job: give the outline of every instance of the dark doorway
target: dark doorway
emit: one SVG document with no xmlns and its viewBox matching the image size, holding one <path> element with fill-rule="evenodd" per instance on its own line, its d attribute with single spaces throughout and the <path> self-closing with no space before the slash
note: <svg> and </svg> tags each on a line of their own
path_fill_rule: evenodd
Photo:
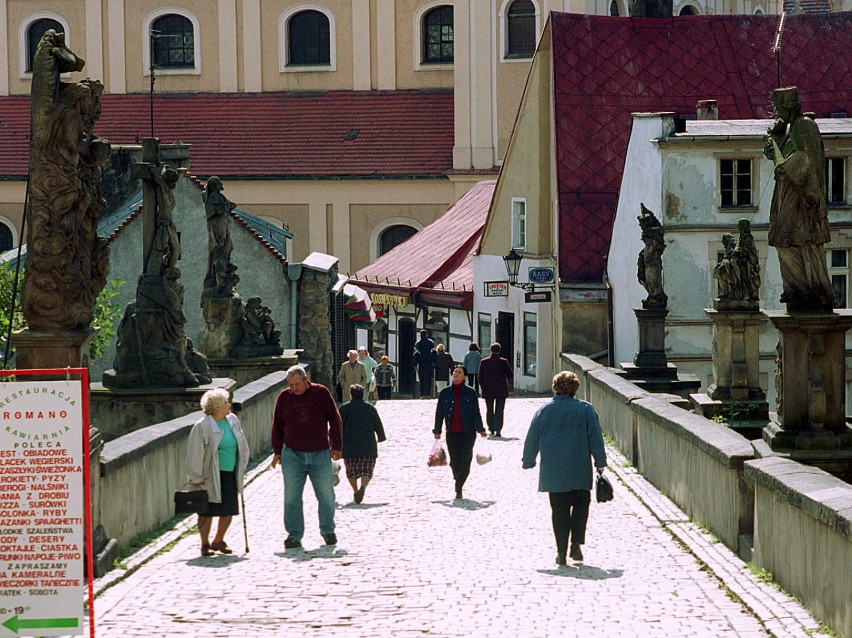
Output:
<svg viewBox="0 0 852 638">
<path fill-rule="evenodd" d="M 496 341 L 501 345 L 501 356 L 507 359 L 510 365 L 514 368 L 516 367 L 515 356 L 514 338 L 515 332 L 515 317 L 513 313 L 499 312 L 496 323 Z"/>
<path fill-rule="evenodd" d="M 414 391 L 415 373 L 413 359 L 413 354 L 415 342 L 415 322 L 410 319 L 403 319 L 398 322 L 398 341 L 397 348 L 399 380 L 398 385 L 398 390 L 401 395 L 413 395 Z"/>
</svg>

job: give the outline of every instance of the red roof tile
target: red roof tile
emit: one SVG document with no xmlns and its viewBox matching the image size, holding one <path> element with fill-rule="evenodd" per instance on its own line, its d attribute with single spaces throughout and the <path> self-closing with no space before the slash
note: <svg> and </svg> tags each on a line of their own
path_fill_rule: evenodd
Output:
<svg viewBox="0 0 852 638">
<path fill-rule="evenodd" d="M 419 289 L 421 296 L 443 303 L 456 303 L 466 308 L 472 306 L 472 287 L 473 279 L 472 256 L 478 245 L 487 217 L 496 182 L 489 179 L 476 184 L 435 221 L 418 232 L 410 238 L 352 276 L 359 286 L 371 292 L 395 292 L 408 295 Z"/>
<path fill-rule="evenodd" d="M 192 144 L 191 166 L 193 173 L 206 177 L 214 175 L 230 178 L 308 178 L 348 177 L 369 178 L 423 176 L 442 176 L 452 168 L 452 149 L 454 141 L 452 92 L 444 90 L 381 91 L 308 93 L 237 93 L 155 94 L 155 134 L 164 143 L 179 141 Z M 150 103 L 148 94 L 108 94 L 103 97 L 102 117 L 94 129 L 101 136 L 116 144 L 136 143 L 150 133 Z M 0 97 L 0 176 L 23 177 L 27 173 L 29 97 Z"/>
<path fill-rule="evenodd" d="M 716 99 L 722 119 L 771 117 L 770 92 L 778 86 L 773 45 L 779 16 L 703 16 L 669 19 L 642 19 L 551 13 L 557 171 L 560 207 L 560 277 L 567 282 L 601 282 L 604 272 L 632 120 L 631 112 L 674 111 L 681 115 L 693 114 L 698 99 Z M 802 107 L 822 118 L 840 110 L 852 114 L 852 87 L 850 65 L 852 46 L 852 13 L 787 16 L 782 39 L 780 86 L 798 85 Z"/>
</svg>

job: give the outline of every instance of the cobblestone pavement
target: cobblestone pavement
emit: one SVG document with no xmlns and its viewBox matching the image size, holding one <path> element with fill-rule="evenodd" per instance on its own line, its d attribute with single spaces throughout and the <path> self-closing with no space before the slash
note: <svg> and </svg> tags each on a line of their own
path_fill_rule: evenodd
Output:
<svg viewBox="0 0 852 638">
<path fill-rule="evenodd" d="M 207 637 L 356 636 L 666 636 L 808 636 L 820 626 L 800 605 L 772 585 L 760 582 L 734 554 L 697 526 L 631 468 L 615 450 L 607 449 L 617 499 L 607 504 L 592 504 L 583 563 L 556 567 L 547 495 L 537 493 L 538 470 L 521 470 L 522 441 L 533 412 L 546 399 L 524 398 L 507 401 L 504 440 L 493 440 L 494 461 L 481 467 L 474 462 L 461 502 L 455 502 L 450 468 L 426 466 L 435 402 L 410 400 L 378 403 L 389 440 L 380 445 L 376 474 L 361 505 L 355 505 L 345 477 L 337 487 L 337 547 L 322 546 L 313 492 L 306 487 L 304 549 L 284 551 L 281 472 L 269 469 L 268 458 L 255 470 L 246 497 L 250 552 L 245 553 L 240 519 L 235 519 L 226 539 L 235 551 L 233 556 L 200 557 L 196 533 L 184 537 L 172 547 L 164 545 L 192 527 L 189 520 L 132 559 L 127 573 L 117 570 L 97 582 L 96 635 L 103 637 L 203 636 Z"/>
</svg>

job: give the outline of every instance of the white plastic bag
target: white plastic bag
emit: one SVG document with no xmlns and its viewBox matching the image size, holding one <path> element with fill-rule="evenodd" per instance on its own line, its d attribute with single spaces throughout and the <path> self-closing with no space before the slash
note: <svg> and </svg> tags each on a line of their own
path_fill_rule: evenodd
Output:
<svg viewBox="0 0 852 638">
<path fill-rule="evenodd" d="M 431 449 L 428 459 L 427 464 L 429 467 L 444 466 L 448 464 L 448 455 L 443 443 L 440 439 L 436 439 Z"/>
<path fill-rule="evenodd" d="M 479 437 L 476 445 L 475 454 L 476 462 L 481 465 L 489 463 L 493 457 L 491 443 L 484 437 Z"/>
<path fill-rule="evenodd" d="M 333 476 L 332 478 L 333 486 L 337 486 L 340 482 L 340 478 L 339 474 L 342 466 L 340 460 L 332 460 L 332 468 Z"/>
</svg>

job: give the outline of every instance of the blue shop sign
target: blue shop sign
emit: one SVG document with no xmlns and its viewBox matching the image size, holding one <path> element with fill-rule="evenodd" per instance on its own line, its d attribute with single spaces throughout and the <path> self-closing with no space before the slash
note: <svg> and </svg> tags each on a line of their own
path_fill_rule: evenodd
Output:
<svg viewBox="0 0 852 638">
<path fill-rule="evenodd" d="M 537 267 L 529 269 L 528 279 L 531 283 L 544 284 L 553 283 L 555 279 L 554 269 L 549 267 Z"/>
</svg>

